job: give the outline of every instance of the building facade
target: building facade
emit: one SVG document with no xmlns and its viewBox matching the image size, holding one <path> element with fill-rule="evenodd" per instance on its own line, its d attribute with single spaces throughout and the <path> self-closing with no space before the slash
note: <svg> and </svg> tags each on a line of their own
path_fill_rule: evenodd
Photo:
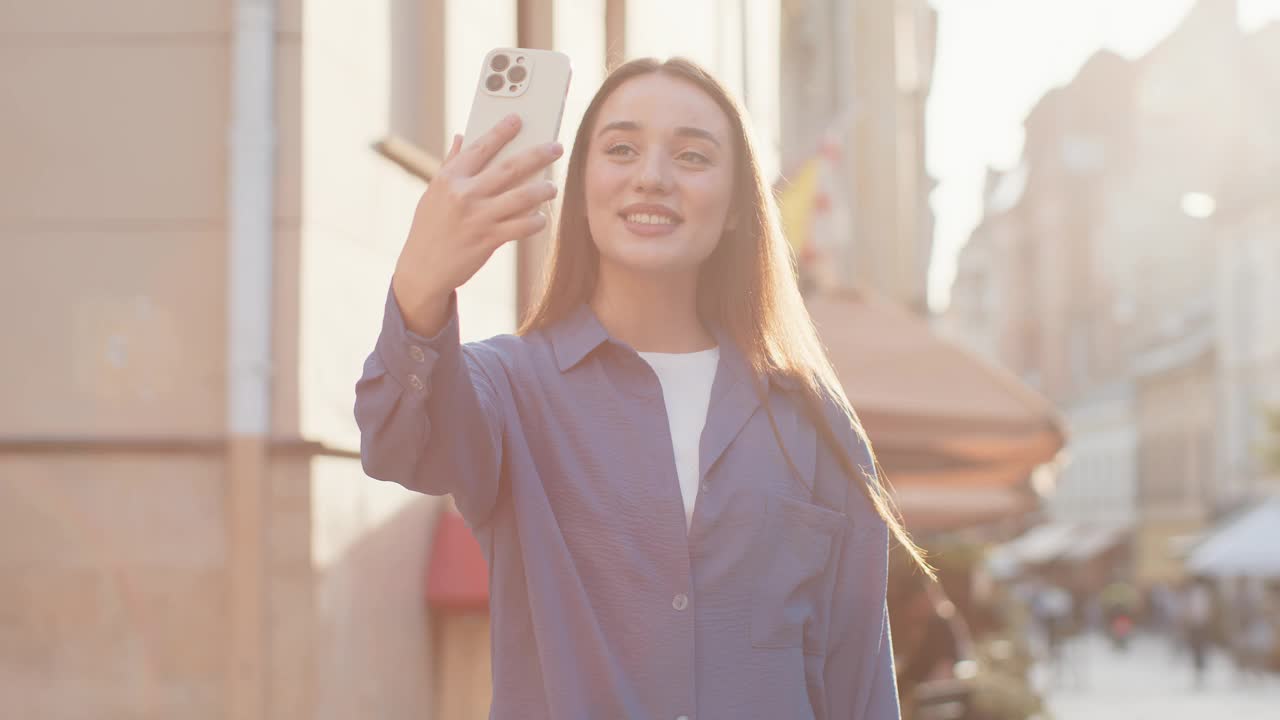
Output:
<svg viewBox="0 0 1280 720">
<path fill-rule="evenodd" d="M 1096 269 L 1109 189 L 1131 166 L 1135 130 L 1132 106 L 1134 69 L 1131 62 L 1104 50 L 1089 58 L 1071 82 L 1046 94 L 1027 115 L 1025 148 L 1019 164 L 1006 171 L 989 171 L 984 200 L 984 216 L 960 255 L 951 305 L 938 323 L 948 334 L 1001 363 L 1055 402 L 1068 420 L 1070 441 L 1045 510 L 1048 520 L 1065 523 L 1098 523 L 1118 529 L 1134 522 L 1137 487 L 1136 434 L 1133 428 L 1133 390 L 1111 356 L 1108 291 Z"/>
<path fill-rule="evenodd" d="M 1103 51 L 1086 63 L 1072 82 L 1047 94 L 1028 115 L 1022 165 L 1027 182 L 1013 210 L 992 206 L 960 258 L 953 308 L 946 319 L 954 335 L 973 338 L 1057 402 L 1071 422 L 1072 437 L 1049 515 L 1062 520 L 1088 521 L 1109 502 L 1116 520 L 1135 524 L 1133 571 L 1145 582 L 1176 580 L 1179 554 L 1208 523 L 1256 494 L 1268 482 L 1255 448 L 1263 432 L 1261 409 L 1268 401 L 1274 300 L 1269 296 L 1271 248 L 1275 245 L 1274 192 L 1277 150 L 1274 135 L 1277 70 L 1274 25 L 1246 35 L 1239 27 L 1235 0 L 1200 0 L 1172 33 L 1143 57 L 1130 61 Z M 1029 262 L 993 259 L 993 229 L 1012 225 L 1013 244 Z M 992 300 L 1007 295 L 985 289 L 1018 286 L 1006 273 L 1026 273 L 1023 290 L 1001 306 Z"/>
<path fill-rule="evenodd" d="M 936 183 L 926 170 L 925 110 L 932 85 L 936 46 L 937 14 L 926 0 L 787 0 L 782 3 L 781 166 L 786 174 L 797 170 L 819 151 L 829 153 L 834 160 L 835 190 L 823 199 L 850 222 L 840 226 L 829 261 L 834 267 L 818 272 L 838 286 L 871 289 L 921 314 L 927 313 L 927 275 L 932 252 L 933 214 L 928 199 Z"/>
<path fill-rule="evenodd" d="M 1022 300 L 1031 292 L 1030 279 L 1035 276 L 1029 263 L 1034 259 L 1022 228 L 1021 201 L 1027 178 L 1025 165 L 1005 172 L 988 169 L 983 198 L 984 214 L 958 258 L 955 278 L 947 311 L 937 318 L 935 326 L 943 333 L 973 350 L 988 360 L 1009 369 L 1033 384 L 1038 380 L 1033 363 L 1036 339 L 1032 325 L 1034 306 Z"/>
<path fill-rule="evenodd" d="M 1098 387 L 1092 396 L 1077 401 L 1067 414 L 1071 444 L 1055 490 L 1048 500 L 1049 519 L 1062 522 L 1085 522 L 1126 531 L 1137 525 L 1139 508 L 1137 423 L 1134 416 L 1135 402 L 1132 385 L 1126 381 Z"/>
<path fill-rule="evenodd" d="M 1218 457 L 1217 474 L 1226 507 L 1280 491 L 1280 476 L 1263 461 L 1268 449 L 1278 441 L 1268 435 L 1266 413 L 1280 410 L 1280 207 L 1274 188 L 1280 185 L 1280 142 L 1273 130 L 1280 121 L 1280 23 L 1274 23 L 1247 37 L 1245 51 L 1248 82 L 1257 90 L 1244 99 L 1250 108 L 1231 155 L 1237 171 L 1216 190 L 1219 205 L 1212 219 L 1213 243 L 1219 247 L 1214 270 L 1216 337 L 1218 352 L 1218 416 L 1222 434 Z"/>
</svg>

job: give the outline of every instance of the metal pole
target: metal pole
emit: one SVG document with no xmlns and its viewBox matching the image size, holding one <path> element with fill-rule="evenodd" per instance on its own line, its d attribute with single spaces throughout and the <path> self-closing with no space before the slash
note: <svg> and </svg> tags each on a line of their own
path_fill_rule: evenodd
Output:
<svg viewBox="0 0 1280 720">
<path fill-rule="evenodd" d="M 272 359 L 271 344 L 275 151 L 274 73 L 276 7 L 274 0 L 236 0 L 234 16 L 228 187 L 227 368 L 228 491 L 227 514 L 229 605 L 225 717 L 234 720 L 259 720 L 267 716 L 267 613 L 264 488 L 268 475 L 267 462 L 271 412 Z"/>
</svg>

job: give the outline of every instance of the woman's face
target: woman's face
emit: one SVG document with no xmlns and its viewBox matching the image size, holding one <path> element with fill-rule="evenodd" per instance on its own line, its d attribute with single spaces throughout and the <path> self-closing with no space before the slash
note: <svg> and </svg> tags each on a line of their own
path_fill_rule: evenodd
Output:
<svg viewBox="0 0 1280 720">
<path fill-rule="evenodd" d="M 588 224 L 602 263 L 642 272 L 695 270 L 713 251 L 723 233 L 731 201 L 736 160 L 729 119 L 713 99 L 691 83 L 659 73 L 650 73 L 623 82 L 603 103 L 593 126 L 585 169 L 585 194 Z"/>
</svg>

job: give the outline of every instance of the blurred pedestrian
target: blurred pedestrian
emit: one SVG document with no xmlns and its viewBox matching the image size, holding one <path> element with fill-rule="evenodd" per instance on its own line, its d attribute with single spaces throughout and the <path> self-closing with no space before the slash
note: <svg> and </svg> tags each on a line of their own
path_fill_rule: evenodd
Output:
<svg viewBox="0 0 1280 720">
<path fill-rule="evenodd" d="M 1105 618 L 1107 634 L 1115 650 L 1127 651 L 1130 637 L 1134 629 L 1134 620 L 1136 616 L 1138 601 L 1138 591 L 1129 583 L 1118 579 L 1109 584 L 1101 593 L 1101 601 Z"/>
<path fill-rule="evenodd" d="M 1176 626 L 1176 617 L 1174 611 L 1174 602 L 1171 598 L 1173 594 L 1167 584 L 1162 582 L 1157 582 L 1152 585 L 1148 593 L 1150 613 L 1150 626 L 1153 631 L 1162 635 L 1172 632 Z"/>
<path fill-rule="evenodd" d="M 1242 681 L 1255 681 L 1261 679 L 1268 671 L 1275 649 L 1275 633 L 1265 595 L 1260 586 L 1247 585 L 1241 589 L 1236 615 L 1238 624 L 1233 644 L 1238 672 Z"/>
<path fill-rule="evenodd" d="M 1202 687 L 1207 666 L 1213 618 L 1213 601 L 1211 592 L 1206 581 L 1197 579 L 1190 582 L 1183 605 L 1184 615 L 1183 622 L 1194 673 L 1195 687 Z"/>
</svg>

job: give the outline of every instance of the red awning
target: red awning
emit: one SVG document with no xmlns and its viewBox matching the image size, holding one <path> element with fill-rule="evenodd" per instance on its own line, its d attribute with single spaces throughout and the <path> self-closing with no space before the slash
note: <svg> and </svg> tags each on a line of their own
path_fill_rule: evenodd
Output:
<svg viewBox="0 0 1280 720">
<path fill-rule="evenodd" d="M 929 518 L 923 525 L 949 525 L 945 509 L 928 499 L 942 489 L 973 488 L 975 497 L 983 496 L 978 489 L 1016 489 L 1036 466 L 1052 460 L 1066 441 L 1060 416 L 1050 403 L 1007 370 L 985 360 L 937 334 L 925 320 L 881 297 L 854 291 L 821 293 L 807 299 L 808 308 L 848 397 L 864 425 L 906 517 Z M 958 516 L 1019 514 L 1027 510 L 1026 495 L 1015 491 L 984 507 L 956 508 Z"/>
<path fill-rule="evenodd" d="M 950 484 L 915 484 L 895 478 L 895 500 L 901 511 L 904 522 L 913 533 L 937 533 L 955 531 L 1024 516 L 1038 509 L 1038 499 L 1028 487 L 1020 484 L 1001 487 L 987 485 L 969 486 Z"/>
<path fill-rule="evenodd" d="M 435 529 L 430 551 L 426 589 L 428 606 L 434 609 L 486 611 L 488 607 L 488 568 L 480 546 L 460 515 L 451 509 L 440 513 Z"/>
</svg>

